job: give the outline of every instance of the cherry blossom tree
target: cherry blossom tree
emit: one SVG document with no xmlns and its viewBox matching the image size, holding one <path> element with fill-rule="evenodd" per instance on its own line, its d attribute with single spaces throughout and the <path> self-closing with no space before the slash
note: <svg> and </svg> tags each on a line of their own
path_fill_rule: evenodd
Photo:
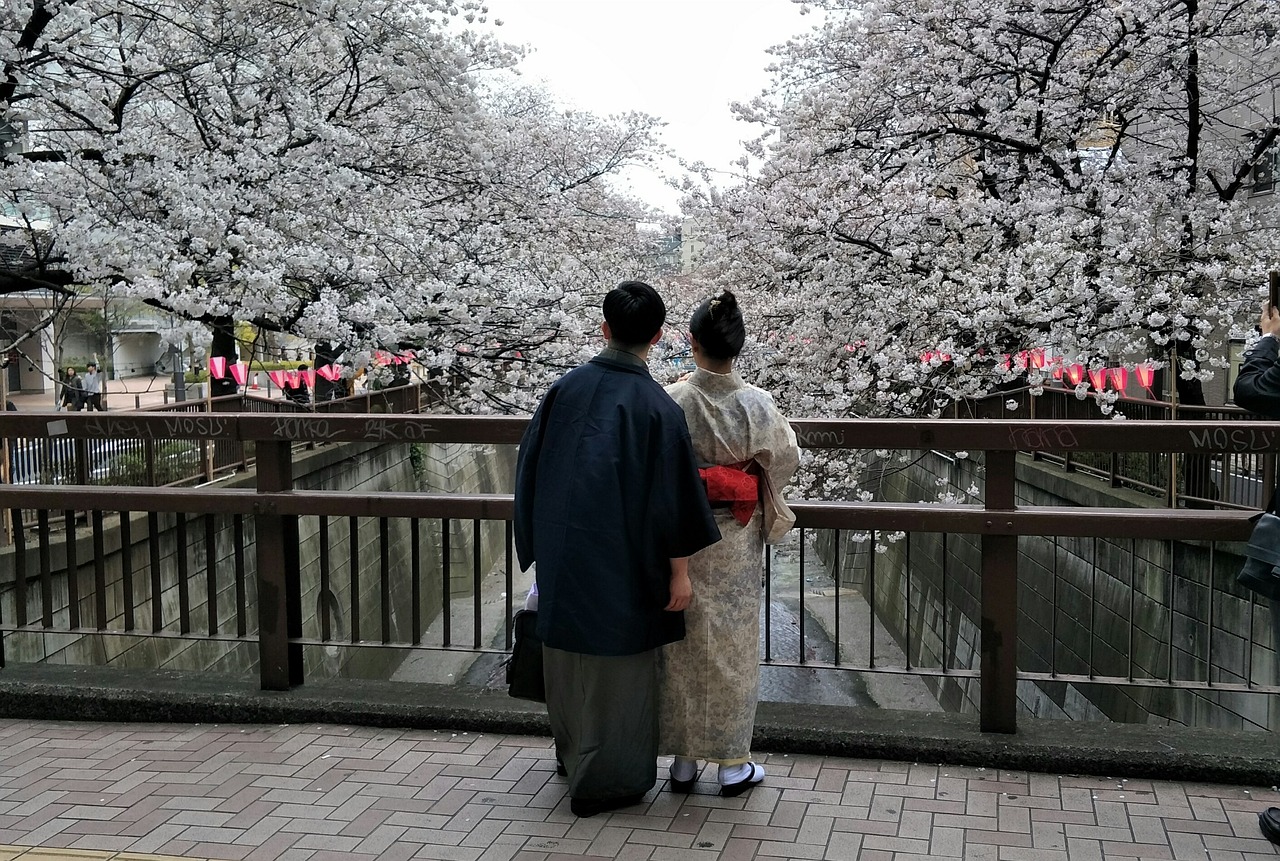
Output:
<svg viewBox="0 0 1280 861">
<path fill-rule="evenodd" d="M 213 354 L 233 354 L 237 322 L 314 339 L 363 363 L 377 350 L 415 348 L 425 364 L 455 371 L 470 364 L 461 408 L 513 408 L 510 386 L 533 385 L 582 348 L 580 306 L 634 267 L 639 248 L 634 226 L 645 210 L 609 190 L 610 175 L 657 152 L 655 119 L 640 114 L 605 118 L 560 110 L 545 93 L 523 86 L 509 73 L 520 53 L 466 27 L 485 12 L 473 2 L 362 0 L 204 0 L 176 6 L 147 0 L 126 4 L 94 0 L 17 0 L 0 10 L 0 119 L 27 129 L 31 147 L 0 162 L 0 186 L 11 209 L 30 213 L 30 241 L 43 252 L 37 265 L 11 277 L 7 289 L 43 286 L 113 289 L 214 329 Z"/>
<path fill-rule="evenodd" d="M 777 50 L 776 86 L 739 113 L 768 129 L 750 151 L 762 167 L 727 189 L 696 192 L 688 202 L 706 224 L 716 280 L 753 294 L 763 340 L 777 350 L 763 378 L 793 414 L 934 415 L 955 403 L 1017 383 L 1042 385 L 1048 374 L 1007 359 L 1037 347 L 1089 366 L 1175 353 L 1181 400 L 1200 403 L 1199 383 L 1212 373 L 1224 340 L 1255 321 L 1267 269 L 1276 268 L 1280 239 L 1275 216 L 1252 191 L 1277 147 L 1277 6 L 1264 0 L 1221 0 L 940 3 L 935 0 L 820 0 L 822 22 Z"/>
</svg>

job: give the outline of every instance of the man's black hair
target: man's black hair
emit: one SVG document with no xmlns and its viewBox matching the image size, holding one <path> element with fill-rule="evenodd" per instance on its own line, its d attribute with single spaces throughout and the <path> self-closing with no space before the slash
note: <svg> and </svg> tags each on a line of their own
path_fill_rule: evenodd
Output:
<svg viewBox="0 0 1280 861">
<path fill-rule="evenodd" d="M 604 317 L 610 328 L 612 339 L 620 345 L 628 347 L 638 347 L 650 344 L 665 322 L 666 309 L 662 299 L 653 287 L 641 281 L 625 281 L 609 292 L 603 302 Z"/>
</svg>

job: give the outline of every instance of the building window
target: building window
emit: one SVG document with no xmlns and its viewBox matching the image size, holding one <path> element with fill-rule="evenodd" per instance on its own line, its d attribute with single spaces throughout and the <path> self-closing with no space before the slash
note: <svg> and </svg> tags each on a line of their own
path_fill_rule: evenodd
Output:
<svg viewBox="0 0 1280 861">
<path fill-rule="evenodd" d="M 1228 343 L 1228 360 L 1229 364 L 1226 377 L 1226 392 L 1225 403 L 1234 404 L 1233 388 L 1241 367 L 1246 349 L 1246 341 L 1242 339 L 1231 339 Z"/>
</svg>

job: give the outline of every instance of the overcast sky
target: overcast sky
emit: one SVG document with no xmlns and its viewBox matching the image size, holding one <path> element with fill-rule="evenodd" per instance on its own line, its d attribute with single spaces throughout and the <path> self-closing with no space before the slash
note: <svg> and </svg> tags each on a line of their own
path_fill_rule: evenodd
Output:
<svg viewBox="0 0 1280 861">
<path fill-rule="evenodd" d="M 497 31 L 506 42 L 532 45 L 534 49 L 522 67 L 530 78 L 543 80 L 570 105 L 601 114 L 637 110 L 658 116 L 669 123 L 663 133 L 665 143 L 687 160 L 702 160 L 715 167 L 725 167 L 741 154 L 740 140 L 756 136 L 755 128 L 733 120 L 729 102 L 750 99 L 769 84 L 767 49 L 810 27 L 816 18 L 803 15 L 791 0 L 489 0 L 490 21 L 503 21 Z M 636 174 L 630 177 L 636 193 L 652 204 L 676 213 L 678 193 L 665 189 L 653 176 Z"/>
</svg>

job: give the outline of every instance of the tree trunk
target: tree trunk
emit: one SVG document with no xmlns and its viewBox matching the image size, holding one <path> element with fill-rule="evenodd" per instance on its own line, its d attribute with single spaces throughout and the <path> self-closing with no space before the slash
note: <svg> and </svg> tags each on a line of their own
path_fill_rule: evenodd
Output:
<svg viewBox="0 0 1280 861">
<path fill-rule="evenodd" d="M 210 355 L 226 357 L 228 367 L 238 361 L 237 343 L 235 336 L 235 320 L 230 317 L 218 317 L 212 325 L 212 339 Z M 229 371 L 220 379 L 210 378 L 212 397 L 237 394 L 238 386 Z"/>
<path fill-rule="evenodd" d="M 314 391 L 314 399 L 316 403 L 338 399 L 346 396 L 345 384 L 341 380 L 331 381 L 317 374 Z M 345 350 L 344 345 L 336 345 L 329 342 L 316 342 L 314 350 L 316 372 L 322 367 L 337 364 L 337 359 Z"/>
</svg>

